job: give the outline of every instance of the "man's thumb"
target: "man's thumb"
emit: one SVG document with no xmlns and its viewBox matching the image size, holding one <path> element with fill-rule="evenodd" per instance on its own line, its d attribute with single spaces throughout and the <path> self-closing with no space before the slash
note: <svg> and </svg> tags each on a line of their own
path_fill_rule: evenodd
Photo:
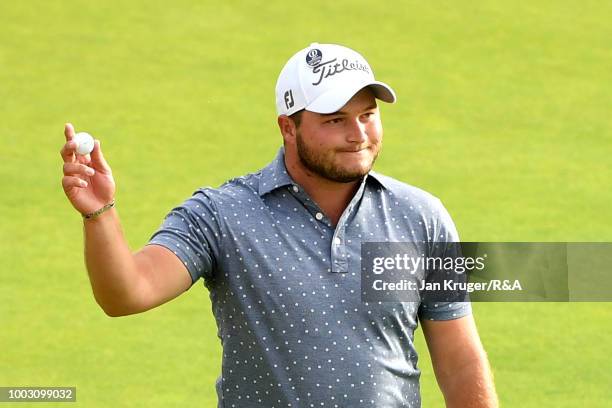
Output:
<svg viewBox="0 0 612 408">
<path fill-rule="evenodd" d="M 104 157 L 101 150 L 100 140 L 96 139 L 94 142 L 94 148 L 91 154 L 92 163 L 97 170 L 101 170 L 107 173 L 111 173 L 111 169 Z"/>
</svg>

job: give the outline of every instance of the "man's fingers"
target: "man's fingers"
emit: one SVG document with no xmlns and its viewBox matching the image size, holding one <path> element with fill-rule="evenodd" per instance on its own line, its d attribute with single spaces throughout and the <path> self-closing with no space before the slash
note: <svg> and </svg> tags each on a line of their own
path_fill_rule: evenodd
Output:
<svg viewBox="0 0 612 408">
<path fill-rule="evenodd" d="M 79 161 L 84 164 L 88 164 L 91 163 L 91 155 L 89 154 L 83 156 L 79 156 Z"/>
<path fill-rule="evenodd" d="M 66 140 L 66 141 L 70 141 L 74 137 L 74 133 L 75 134 L 73 125 L 70 123 L 66 123 L 65 126 L 64 132 Z"/>
<path fill-rule="evenodd" d="M 73 187 L 82 188 L 86 188 L 88 185 L 87 181 L 84 180 L 76 176 L 64 176 L 62 179 L 62 185 L 64 190 L 67 191 L 71 188 Z"/>
<path fill-rule="evenodd" d="M 104 173 L 111 174 L 111 169 L 104 157 L 102 153 L 101 148 L 100 142 L 97 138 L 94 142 L 94 150 L 90 153 L 92 165 L 97 169 L 103 171 Z"/>
<path fill-rule="evenodd" d="M 65 162 L 68 163 L 72 163 L 76 161 L 75 153 L 76 147 L 76 142 L 75 142 L 71 140 L 66 142 L 60 151 L 60 154 Z"/>
<path fill-rule="evenodd" d="M 94 169 L 83 164 L 77 163 L 64 163 L 63 168 L 64 175 L 69 176 L 75 175 L 88 176 L 92 176 L 96 173 Z"/>
</svg>

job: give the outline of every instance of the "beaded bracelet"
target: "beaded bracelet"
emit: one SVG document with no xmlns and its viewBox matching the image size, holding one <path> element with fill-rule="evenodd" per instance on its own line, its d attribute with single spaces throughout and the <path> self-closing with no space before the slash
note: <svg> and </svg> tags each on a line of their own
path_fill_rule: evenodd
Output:
<svg viewBox="0 0 612 408">
<path fill-rule="evenodd" d="M 108 204 L 96 211 L 92 213 L 88 214 L 82 214 L 83 218 L 86 219 L 90 219 L 98 217 L 100 215 L 106 211 L 114 207 L 115 205 L 115 201 L 113 200 L 112 202 Z"/>
</svg>

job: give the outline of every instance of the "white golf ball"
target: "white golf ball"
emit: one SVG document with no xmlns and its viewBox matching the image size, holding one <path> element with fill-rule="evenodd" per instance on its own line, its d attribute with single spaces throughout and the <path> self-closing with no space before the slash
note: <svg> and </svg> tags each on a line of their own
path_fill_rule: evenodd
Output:
<svg viewBox="0 0 612 408">
<path fill-rule="evenodd" d="M 89 134 L 85 132 L 80 132 L 75 135 L 73 140 L 77 143 L 76 153 L 80 155 L 86 155 L 92 152 L 94 145 L 94 141 L 93 137 Z"/>
</svg>

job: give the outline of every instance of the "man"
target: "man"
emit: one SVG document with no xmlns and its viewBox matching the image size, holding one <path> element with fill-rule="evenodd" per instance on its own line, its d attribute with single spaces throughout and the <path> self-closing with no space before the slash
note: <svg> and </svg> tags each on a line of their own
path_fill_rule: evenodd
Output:
<svg viewBox="0 0 612 408">
<path fill-rule="evenodd" d="M 61 152 L 64 162 L 63 188 L 72 205 L 84 216 L 86 262 L 95 298 L 109 316 L 121 316 L 149 310 L 181 294 L 201 277 L 208 287 L 223 349 L 223 370 L 216 384 L 220 407 L 420 407 L 419 374 L 412 335 L 420 318 L 436 374 L 448 407 L 497 407 L 489 366 L 472 318 L 469 303 L 362 302 L 360 284 L 360 250 L 362 242 L 400 241 L 423 242 L 458 240 L 454 225 L 438 199 L 418 189 L 371 171 L 382 144 L 382 127 L 376 99 L 394 103 L 396 95 L 388 85 L 375 80 L 371 68 L 361 55 L 343 46 L 315 43 L 294 55 L 281 71 L 276 88 L 278 123 L 284 142 L 275 160 L 259 172 L 234 179 L 215 189 L 203 188 L 169 213 L 147 246 L 132 254 L 127 246 L 114 205 L 115 183 L 97 139 L 91 157 L 75 158 L 72 125 L 65 125 L 66 143 Z"/>
</svg>

